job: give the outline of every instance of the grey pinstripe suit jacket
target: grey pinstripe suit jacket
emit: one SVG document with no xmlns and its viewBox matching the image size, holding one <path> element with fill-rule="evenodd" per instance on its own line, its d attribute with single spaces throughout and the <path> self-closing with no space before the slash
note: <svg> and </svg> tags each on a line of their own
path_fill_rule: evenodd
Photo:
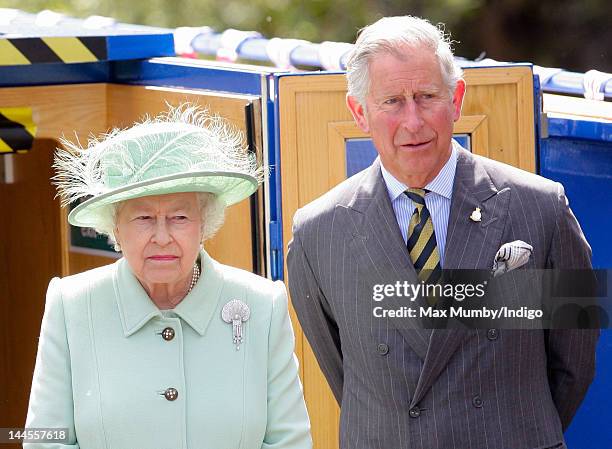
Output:
<svg viewBox="0 0 612 449">
<path fill-rule="evenodd" d="M 443 330 L 411 329 L 372 317 L 372 286 L 406 280 L 416 282 L 416 274 L 405 248 L 380 170 L 378 161 L 369 168 L 349 179 L 296 213 L 288 257 L 289 289 L 299 320 L 334 394 L 341 406 L 340 447 L 350 449 L 438 448 L 443 449 L 520 449 L 565 447 L 563 434 L 584 396 L 594 374 L 594 354 L 599 331 L 579 330 Z M 527 268 L 590 268 L 590 247 L 566 201 L 562 185 L 486 158 L 478 157 L 463 149 L 459 150 L 446 245 L 445 268 L 469 268 L 490 269 L 497 250 L 503 243 L 520 239 L 535 247 Z M 477 206 L 483 210 L 483 222 L 473 223 L 467 218 Z"/>
</svg>

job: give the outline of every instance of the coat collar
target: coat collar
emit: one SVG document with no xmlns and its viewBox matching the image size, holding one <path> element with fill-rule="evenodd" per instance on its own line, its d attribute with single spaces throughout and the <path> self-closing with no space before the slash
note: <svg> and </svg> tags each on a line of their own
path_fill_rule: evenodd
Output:
<svg viewBox="0 0 612 449">
<path fill-rule="evenodd" d="M 181 301 L 173 311 L 199 334 L 203 336 L 216 310 L 224 280 L 220 265 L 211 258 L 205 251 L 201 250 L 200 254 L 201 266 L 201 276 L 191 292 Z M 163 318 L 163 314 L 151 300 L 133 273 L 126 260 L 122 258 L 116 264 L 114 283 L 115 292 L 120 317 L 125 337 L 128 337 L 135 333 L 153 318 Z"/>
<path fill-rule="evenodd" d="M 446 239 L 445 269 L 461 269 L 492 268 L 493 258 L 483 254 L 497 251 L 501 239 L 510 196 L 510 187 L 498 190 L 479 158 L 457 144 L 458 148 L 457 166 L 454 183 L 452 200 Z M 477 208 L 481 209 L 482 217 L 481 222 L 472 222 L 469 217 Z M 473 248 L 481 248 L 475 252 Z"/>
</svg>

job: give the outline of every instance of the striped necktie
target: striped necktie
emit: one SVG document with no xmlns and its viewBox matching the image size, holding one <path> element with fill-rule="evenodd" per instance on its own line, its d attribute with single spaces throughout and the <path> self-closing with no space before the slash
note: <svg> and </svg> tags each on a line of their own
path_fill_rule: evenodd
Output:
<svg viewBox="0 0 612 449">
<path fill-rule="evenodd" d="M 428 191 L 424 189 L 408 189 L 404 192 L 413 202 L 416 206 L 409 223 L 407 246 L 408 250 L 419 280 L 424 282 L 435 283 L 440 279 L 441 273 L 440 254 L 437 246 L 436 239 L 431 216 L 425 202 L 425 195 Z"/>
</svg>

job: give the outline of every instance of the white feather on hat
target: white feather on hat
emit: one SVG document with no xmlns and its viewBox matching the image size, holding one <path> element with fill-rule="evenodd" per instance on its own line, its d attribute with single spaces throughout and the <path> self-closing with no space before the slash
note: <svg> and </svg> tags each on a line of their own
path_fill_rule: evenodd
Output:
<svg viewBox="0 0 612 449">
<path fill-rule="evenodd" d="M 212 192 L 227 205 L 233 204 L 251 195 L 262 181 L 265 172 L 258 165 L 254 153 L 247 151 L 242 132 L 231 126 L 224 119 L 209 114 L 206 110 L 190 104 L 185 104 L 152 118 L 148 118 L 126 129 L 116 129 L 99 138 L 91 137 L 86 148 L 65 139 L 60 140 L 64 147 L 56 152 L 54 166 L 56 174 L 52 179 L 57 186 L 62 206 L 89 198 L 70 212 L 69 221 L 76 226 L 91 226 L 96 222 L 99 209 L 112 203 L 138 197 L 168 193 L 187 192 Z"/>
</svg>

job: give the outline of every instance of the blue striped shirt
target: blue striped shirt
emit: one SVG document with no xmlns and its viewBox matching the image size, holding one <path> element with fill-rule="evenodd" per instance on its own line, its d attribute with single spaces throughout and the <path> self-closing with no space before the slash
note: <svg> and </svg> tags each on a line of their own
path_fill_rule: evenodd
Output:
<svg viewBox="0 0 612 449">
<path fill-rule="evenodd" d="M 454 179 L 456 170 L 457 155 L 455 145 L 453 141 L 451 155 L 436 177 L 423 188 L 429 190 L 425 197 L 425 202 L 431 216 L 442 266 L 444 266 L 444 253 L 451 203 Z M 387 171 L 381 163 L 382 176 L 386 184 L 389 195 L 403 239 L 406 243 L 410 219 L 416 207 L 413 202 L 404 193 L 408 188 Z"/>
</svg>

